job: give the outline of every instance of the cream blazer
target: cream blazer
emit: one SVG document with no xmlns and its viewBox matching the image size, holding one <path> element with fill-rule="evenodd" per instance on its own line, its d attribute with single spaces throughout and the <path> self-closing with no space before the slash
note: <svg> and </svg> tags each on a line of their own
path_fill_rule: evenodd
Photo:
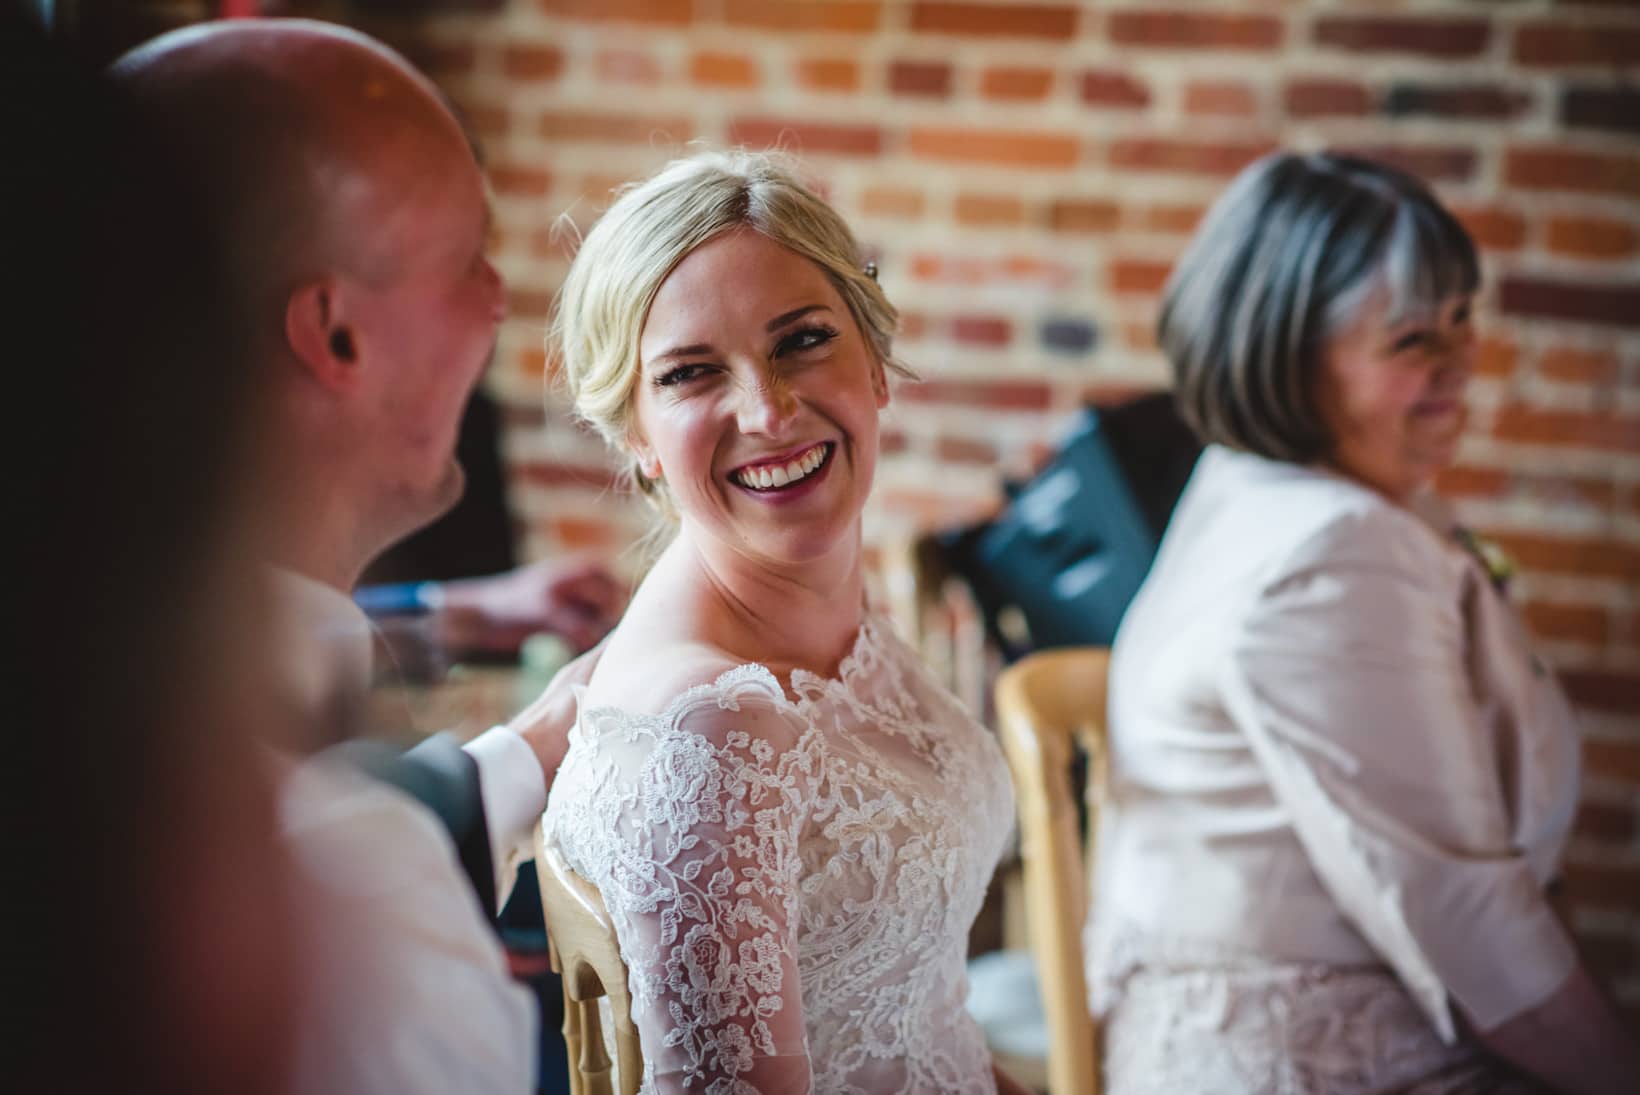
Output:
<svg viewBox="0 0 1640 1095">
<path fill-rule="evenodd" d="M 1099 864 L 1088 926 L 1090 981 L 1097 1011 L 1118 1000 L 1123 975 L 1142 966 L 1232 965 L 1249 960 L 1391 967 L 1445 1041 L 1455 1039 L 1451 1001 L 1485 1031 L 1549 997 L 1574 968 L 1575 951 L 1543 896 L 1574 818 L 1580 747 L 1568 705 L 1549 671 L 1531 654 L 1518 618 L 1440 517 L 1418 516 L 1339 474 L 1212 447 L 1204 453 L 1172 519 L 1154 566 L 1115 637 L 1110 686 L 1111 800 L 1101 819 Z"/>
</svg>

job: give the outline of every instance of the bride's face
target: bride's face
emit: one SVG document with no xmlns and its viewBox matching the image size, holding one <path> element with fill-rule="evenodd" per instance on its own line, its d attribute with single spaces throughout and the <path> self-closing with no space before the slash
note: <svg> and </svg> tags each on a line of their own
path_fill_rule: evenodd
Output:
<svg viewBox="0 0 1640 1095">
<path fill-rule="evenodd" d="M 634 399 L 634 449 L 644 474 L 665 482 L 685 525 L 744 555 L 775 565 L 802 564 L 858 542 L 859 520 L 873 477 L 878 447 L 878 413 L 888 400 L 883 369 L 828 276 L 815 264 L 748 228 L 719 235 L 686 256 L 659 286 L 640 338 L 641 370 Z"/>
</svg>

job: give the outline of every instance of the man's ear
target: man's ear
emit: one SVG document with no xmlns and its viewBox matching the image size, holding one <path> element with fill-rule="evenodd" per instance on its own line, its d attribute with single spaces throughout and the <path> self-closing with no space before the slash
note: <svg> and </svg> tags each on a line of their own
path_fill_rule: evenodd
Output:
<svg viewBox="0 0 1640 1095">
<path fill-rule="evenodd" d="M 327 279 L 298 287 L 288 298 L 285 315 L 285 333 L 287 341 L 296 357 L 326 389 L 341 390 L 352 387 L 358 378 L 358 346 L 344 306 L 342 292 L 334 280 Z"/>
</svg>

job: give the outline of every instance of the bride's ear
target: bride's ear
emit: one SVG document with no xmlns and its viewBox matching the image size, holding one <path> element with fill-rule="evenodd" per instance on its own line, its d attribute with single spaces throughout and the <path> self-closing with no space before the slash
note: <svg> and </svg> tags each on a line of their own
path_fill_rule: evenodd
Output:
<svg viewBox="0 0 1640 1095">
<path fill-rule="evenodd" d="M 636 429 L 632 428 L 627 433 L 626 444 L 640 473 L 649 480 L 658 481 L 663 479 L 663 470 L 659 459 L 652 448 Z"/>
<path fill-rule="evenodd" d="M 890 401 L 890 392 L 886 372 L 886 368 L 881 359 L 874 355 L 871 367 L 871 377 L 873 390 L 876 400 L 876 405 L 879 410 L 885 409 Z"/>
</svg>

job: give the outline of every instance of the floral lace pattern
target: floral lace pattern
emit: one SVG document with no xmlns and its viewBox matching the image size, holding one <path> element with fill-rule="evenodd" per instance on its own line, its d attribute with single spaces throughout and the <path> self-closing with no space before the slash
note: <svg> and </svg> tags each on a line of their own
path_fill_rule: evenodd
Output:
<svg viewBox="0 0 1640 1095">
<path fill-rule="evenodd" d="M 643 1090 L 736 1095 L 754 1091 L 887 1092 L 992 1092 L 994 1085 L 981 1034 L 964 1009 L 966 938 L 1012 827 L 1013 805 L 1005 764 L 993 737 L 924 672 L 916 655 L 870 618 L 835 681 L 796 670 L 789 697 L 767 668 L 750 663 L 679 696 L 660 715 L 637 715 L 608 707 L 582 711 L 545 815 L 546 831 L 575 869 L 598 886 L 617 926 L 646 1058 Z"/>
<path fill-rule="evenodd" d="M 1120 1004 L 1106 1017 L 1104 1060 L 1106 1088 L 1112 1095 L 1169 1095 L 1176 1092 L 1212 1092 L 1224 1095 L 1364 1095 L 1393 1092 L 1432 1095 L 1530 1092 L 1533 1088 L 1506 1075 L 1470 1044 L 1445 1045 L 1392 973 L 1384 969 L 1250 962 L 1238 967 L 1138 970 L 1126 979 Z"/>
</svg>

